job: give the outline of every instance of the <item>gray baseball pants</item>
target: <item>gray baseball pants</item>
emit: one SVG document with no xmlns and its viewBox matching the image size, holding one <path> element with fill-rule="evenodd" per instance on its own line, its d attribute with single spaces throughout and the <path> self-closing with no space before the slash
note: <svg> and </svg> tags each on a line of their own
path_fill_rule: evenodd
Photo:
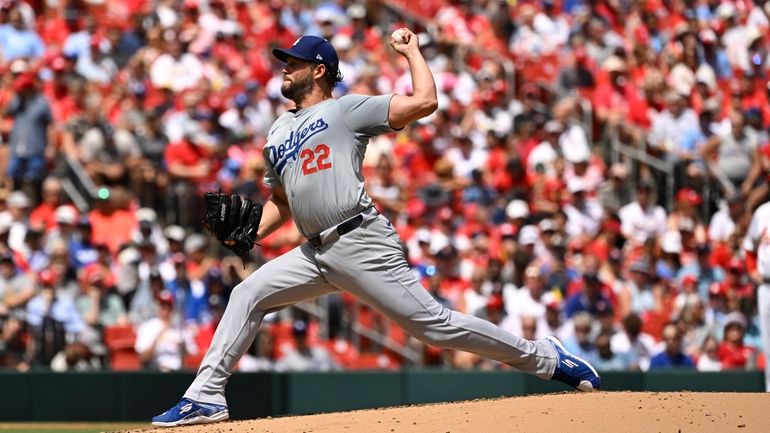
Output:
<svg viewBox="0 0 770 433">
<path fill-rule="evenodd" d="M 765 388 L 766 392 L 770 392 L 770 284 L 765 283 L 759 285 L 757 294 L 760 334 L 762 345 L 762 349 L 765 359 Z"/>
<path fill-rule="evenodd" d="M 224 392 L 226 383 L 238 361 L 252 343 L 265 314 L 297 303 L 344 290 L 380 311 L 414 337 L 433 346 L 470 352 L 509 365 L 517 370 L 535 375 L 543 379 L 550 379 L 556 366 L 557 353 L 546 340 L 530 341 L 514 336 L 485 320 L 444 308 L 428 293 L 409 268 L 401 247 L 399 236 L 385 217 L 370 209 L 364 212 L 362 226 L 334 240 L 334 228 L 324 231 L 320 237 L 326 238 L 323 248 L 315 249 L 306 243 L 262 266 L 234 289 L 210 347 L 203 360 L 195 379 L 186 392 L 184 397 L 199 402 L 226 405 Z"/>
</svg>

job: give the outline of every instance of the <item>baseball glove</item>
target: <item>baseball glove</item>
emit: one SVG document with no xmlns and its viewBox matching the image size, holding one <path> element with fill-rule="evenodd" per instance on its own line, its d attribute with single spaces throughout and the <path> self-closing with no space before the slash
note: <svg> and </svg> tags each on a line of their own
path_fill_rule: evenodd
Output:
<svg viewBox="0 0 770 433">
<path fill-rule="evenodd" d="M 229 196 L 223 193 L 205 192 L 204 197 L 206 212 L 204 223 L 207 228 L 224 246 L 232 251 L 245 262 L 256 241 L 257 232 L 262 216 L 262 204 L 246 199 L 241 199 L 236 193 Z"/>
</svg>

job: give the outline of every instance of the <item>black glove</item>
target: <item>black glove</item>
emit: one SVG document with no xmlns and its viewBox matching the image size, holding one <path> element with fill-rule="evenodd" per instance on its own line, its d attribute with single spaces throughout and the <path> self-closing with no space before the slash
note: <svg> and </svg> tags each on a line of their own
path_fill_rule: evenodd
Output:
<svg viewBox="0 0 770 433">
<path fill-rule="evenodd" d="M 262 204 L 246 199 L 241 199 L 236 193 L 229 196 L 222 193 L 206 192 L 203 197 L 206 204 L 206 212 L 204 223 L 207 228 L 224 246 L 232 251 L 245 262 L 256 241 L 257 232 L 262 215 Z"/>
</svg>

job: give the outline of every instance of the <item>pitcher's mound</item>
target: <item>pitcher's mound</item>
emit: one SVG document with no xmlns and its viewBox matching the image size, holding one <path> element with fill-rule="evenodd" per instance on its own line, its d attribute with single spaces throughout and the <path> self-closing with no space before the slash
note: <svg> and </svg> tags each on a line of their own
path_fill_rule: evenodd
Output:
<svg viewBox="0 0 770 433">
<path fill-rule="evenodd" d="M 303 416 L 283 417 L 166 429 L 142 430 L 155 433 L 456 433 L 563 433 L 567 432 L 656 433 L 687 433 L 770 432 L 770 394 L 750 393 L 697 393 L 683 392 L 669 393 L 597 392 L 590 394 L 555 394 L 369 410 Z"/>
</svg>

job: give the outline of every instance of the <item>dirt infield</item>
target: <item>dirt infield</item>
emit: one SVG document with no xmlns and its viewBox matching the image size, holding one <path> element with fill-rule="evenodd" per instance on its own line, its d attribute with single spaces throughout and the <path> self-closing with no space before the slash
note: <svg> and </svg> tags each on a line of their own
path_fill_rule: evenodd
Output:
<svg viewBox="0 0 770 433">
<path fill-rule="evenodd" d="M 133 431 L 148 433 L 389 433 L 518 433 L 525 432 L 548 433 L 580 432 L 645 433 L 706 433 L 747 432 L 770 433 L 770 394 L 750 393 L 659 393 L 599 392 L 591 394 L 555 394 L 370 410 L 302 416 L 273 418 L 170 429 L 147 429 Z"/>
</svg>

